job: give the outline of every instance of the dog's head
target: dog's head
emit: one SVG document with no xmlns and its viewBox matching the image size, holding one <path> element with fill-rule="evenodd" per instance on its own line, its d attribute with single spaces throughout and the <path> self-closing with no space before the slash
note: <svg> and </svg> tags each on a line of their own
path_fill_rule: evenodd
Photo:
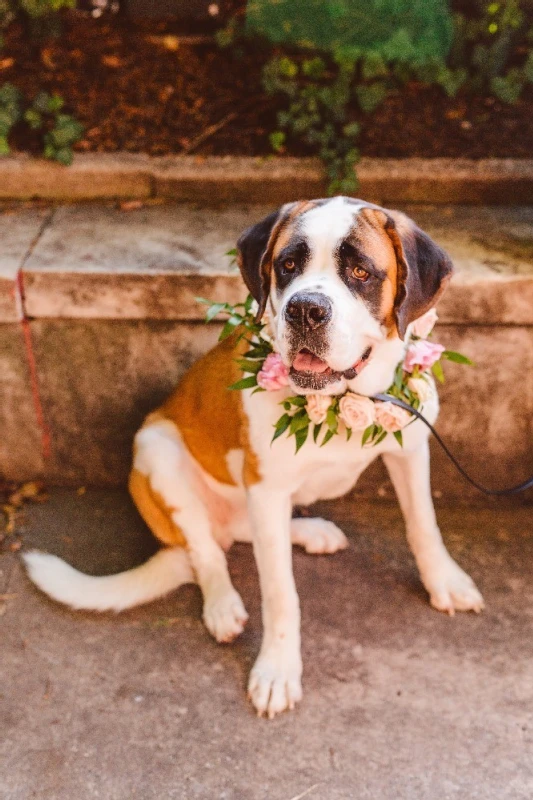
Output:
<svg viewBox="0 0 533 800">
<path fill-rule="evenodd" d="M 259 306 L 259 318 L 268 310 L 276 347 L 290 370 L 290 381 L 298 393 L 314 392 L 336 394 L 345 391 L 379 343 L 387 339 L 404 337 L 407 326 L 435 304 L 452 272 L 452 265 L 447 255 L 404 214 L 345 197 L 287 204 L 244 232 L 238 242 L 238 261 L 245 283 Z"/>
</svg>

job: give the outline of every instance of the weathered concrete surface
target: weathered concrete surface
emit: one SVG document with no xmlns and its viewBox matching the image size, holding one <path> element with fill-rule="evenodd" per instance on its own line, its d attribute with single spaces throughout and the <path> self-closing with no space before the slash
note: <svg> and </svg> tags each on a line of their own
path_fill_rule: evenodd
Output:
<svg viewBox="0 0 533 800">
<path fill-rule="evenodd" d="M 326 194 L 327 186 L 322 165 L 314 159 L 263 157 L 188 157 L 162 157 L 154 166 L 154 195 L 182 202 L 198 202 L 206 204 L 249 202 L 275 205 L 300 199 L 304 197 L 320 197 Z M 377 196 L 371 193 L 370 198 L 376 200 Z"/>
<path fill-rule="evenodd" d="M 450 349 L 468 354 L 476 364 L 472 368 L 447 362 L 444 367 L 446 382 L 439 390 L 441 410 L 437 428 L 461 463 L 479 482 L 491 488 L 503 488 L 518 484 L 533 474 L 533 328 L 439 326 L 435 338 Z M 479 497 L 478 493 L 461 479 L 441 449 L 433 441 L 432 460 L 433 489 L 445 494 L 463 492 L 465 497 Z M 533 502 L 533 490 L 528 490 L 527 498 Z"/>
<path fill-rule="evenodd" d="M 0 161 L 0 199 L 32 200 L 36 198 L 71 201 L 88 200 L 104 200 L 110 198 L 145 198 L 151 196 L 153 181 L 150 165 L 150 158 L 141 154 L 133 155 L 127 153 L 113 154 L 97 154 L 76 155 L 72 165 L 68 168 L 44 159 L 36 159 L 23 155 L 5 158 Z"/>
<path fill-rule="evenodd" d="M 0 212 L 0 323 L 16 322 L 22 318 L 22 304 L 18 282 L 18 275 L 26 256 L 29 252 L 34 241 L 51 213 L 49 210 L 34 208 L 24 209 L 5 209 Z"/>
<path fill-rule="evenodd" d="M 151 321 L 116 322 L 100 320 L 71 322 L 62 320 L 35 320 L 30 324 L 36 360 L 39 365 L 40 393 L 46 424 L 51 434 L 51 456 L 45 463 L 43 476 L 50 482 L 69 485 L 76 484 L 123 485 L 129 471 L 133 435 L 147 413 L 160 404 L 185 370 L 216 341 L 220 327 Z M 9 471 L 10 476 L 21 479 L 35 477 L 38 461 L 24 463 L 22 474 Z"/>
<path fill-rule="evenodd" d="M 352 548 L 335 556 L 315 557 L 295 550 L 294 563 L 303 616 L 304 700 L 296 711 L 271 721 L 257 720 L 245 698 L 246 678 L 259 647 L 261 634 L 257 577 L 250 546 L 238 545 L 229 552 L 230 571 L 251 615 L 245 632 L 233 646 L 216 646 L 201 623 L 200 595 L 196 587 L 184 587 L 168 598 L 118 616 L 72 613 L 48 601 L 27 582 L 14 555 L 3 555 L 0 564 L 5 613 L 0 619 L 2 647 L 0 793 L 5 800 L 73 800 L 163 800 L 292 800 L 307 791 L 310 800 L 496 800 L 529 800 L 533 794 L 533 601 L 530 566 L 533 556 L 532 520 L 529 510 L 439 510 L 440 523 L 451 552 L 482 588 L 488 608 L 480 615 L 444 616 L 430 609 L 404 538 L 396 506 L 335 503 L 321 510 L 345 528 Z M 48 504 L 28 507 L 24 542 L 62 555 L 87 572 L 111 572 L 142 562 L 153 549 L 153 541 L 122 493 L 54 491 Z"/>
<path fill-rule="evenodd" d="M 39 387 L 46 425 L 51 435 L 51 457 L 43 462 L 40 448 L 15 458 L 5 452 L 4 469 L 12 479 L 29 479 L 38 475 L 58 485 L 124 485 L 129 470 L 133 435 L 144 417 L 170 392 L 185 369 L 215 342 L 219 330 L 214 326 L 160 321 L 34 320 L 31 324 L 32 341 L 39 369 Z M 488 486 L 497 488 L 517 483 L 533 473 L 533 329 L 516 327 L 480 327 L 439 326 L 436 338 L 447 346 L 469 354 L 476 362 L 475 368 L 445 364 L 447 380 L 441 390 L 442 409 L 437 428 L 467 469 Z M 479 499 L 478 493 L 462 480 L 434 442 L 432 467 L 434 491 L 440 496 Z M 35 418 L 34 406 L 18 407 L 17 394 L 6 415 L 5 424 L 12 447 L 26 429 L 25 414 L 31 423 Z M 393 495 L 384 471 L 376 466 L 361 477 L 358 492 L 364 496 Z M 516 500 L 533 499 L 532 491 Z"/>
<path fill-rule="evenodd" d="M 215 204 L 222 202 L 258 202 L 278 204 L 308 196 L 324 196 L 327 184 L 322 164 L 317 160 L 285 157 L 179 156 L 151 158 L 143 154 L 94 154 L 75 154 L 72 166 L 65 168 L 47 161 L 21 156 L 3 158 L 0 164 L 0 199 L 97 200 L 115 198 L 164 197 L 179 201 Z M 431 159 L 385 159 L 363 158 L 356 168 L 360 186 L 357 193 L 366 199 L 386 204 L 409 203 L 464 203 L 497 205 L 533 203 L 533 159 L 490 159 L 478 160 L 443 158 Z"/>
<path fill-rule="evenodd" d="M 481 205 L 509 205 L 532 204 L 532 191 L 533 159 L 482 159 L 478 160 L 445 158 L 425 159 L 421 158 L 399 159 L 364 159 L 357 165 L 357 173 L 360 180 L 362 197 L 378 197 L 384 205 L 411 203 L 429 203 L 440 204 L 459 203 Z"/>
<path fill-rule="evenodd" d="M 12 324 L 0 324 L 0 475 L 28 478 L 42 474 L 45 468 L 43 459 L 42 432 L 38 425 L 34 398 L 32 394 L 30 371 L 21 323 Z"/>
<path fill-rule="evenodd" d="M 234 205 L 219 209 L 207 209 L 184 205 L 156 206 L 125 212 L 113 207 L 81 205 L 59 208 L 23 268 L 26 313 L 35 317 L 105 318 L 202 319 L 206 309 L 195 301 L 197 295 L 232 302 L 241 299 L 245 291 L 239 273 L 225 254 L 232 248 L 241 232 L 273 209 L 267 206 Z M 442 321 L 456 323 L 533 325 L 533 208 L 405 207 L 405 211 L 449 251 L 458 271 L 439 309 Z"/>
<path fill-rule="evenodd" d="M 235 303 L 244 294 L 244 286 L 237 269 L 225 254 L 232 248 L 243 230 L 270 210 L 265 207 L 231 206 L 215 211 L 180 205 L 162 205 L 124 212 L 114 207 L 79 205 L 59 208 L 28 260 L 24 270 L 25 304 L 27 313 L 34 317 L 57 317 L 119 319 L 124 318 L 202 320 L 206 309 L 195 301 L 196 296 L 219 297 Z"/>
<path fill-rule="evenodd" d="M 448 206 L 443 208 L 410 206 L 406 210 L 422 229 L 426 230 L 450 254 L 457 272 L 438 306 L 442 322 L 453 323 L 533 325 L 533 207 L 486 207 Z"/>
</svg>

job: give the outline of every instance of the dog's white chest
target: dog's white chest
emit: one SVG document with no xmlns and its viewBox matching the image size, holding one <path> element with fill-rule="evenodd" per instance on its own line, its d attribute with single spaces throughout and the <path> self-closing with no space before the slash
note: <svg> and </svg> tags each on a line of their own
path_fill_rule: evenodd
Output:
<svg viewBox="0 0 533 800">
<path fill-rule="evenodd" d="M 354 486 L 360 475 L 373 458 L 369 457 L 356 462 L 338 462 L 334 464 L 330 462 L 322 463 L 318 466 L 307 471 L 305 478 L 294 495 L 294 503 L 304 505 L 308 505 L 320 499 L 331 499 L 343 496 Z"/>
</svg>

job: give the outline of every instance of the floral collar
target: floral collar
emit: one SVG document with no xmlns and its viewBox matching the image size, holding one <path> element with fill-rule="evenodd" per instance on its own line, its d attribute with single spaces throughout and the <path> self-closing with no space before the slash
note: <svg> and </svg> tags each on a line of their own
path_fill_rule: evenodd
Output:
<svg viewBox="0 0 533 800">
<path fill-rule="evenodd" d="M 360 432 L 362 446 L 376 446 L 390 433 L 403 447 L 402 430 L 414 421 L 415 417 L 408 411 L 389 402 L 375 399 L 348 390 L 341 395 L 331 396 L 315 394 L 289 396 L 280 401 L 284 412 L 275 424 L 272 442 L 282 435 L 294 436 L 297 453 L 311 433 L 315 443 L 322 447 L 335 436 L 343 433 L 349 441 L 354 431 Z M 266 329 L 266 321 L 256 322 L 253 312 L 253 298 L 249 295 L 245 302 L 232 306 L 227 303 L 215 303 L 198 297 L 199 302 L 210 305 L 205 318 L 208 323 L 223 312 L 227 317 L 219 339 L 226 339 L 239 325 L 243 330 L 241 336 L 249 345 L 249 349 L 236 361 L 245 376 L 228 388 L 234 390 L 254 389 L 252 393 L 264 391 L 273 392 L 284 389 L 289 383 L 289 371 L 274 348 Z M 472 364 L 468 357 L 428 340 L 438 317 L 433 307 L 411 325 L 403 360 L 396 366 L 393 382 L 385 393 L 402 401 L 416 410 L 420 410 L 435 393 L 433 377 L 443 384 L 444 378 L 441 360 L 445 359 L 462 364 Z M 363 358 L 356 366 L 359 373 L 367 364 Z"/>
</svg>

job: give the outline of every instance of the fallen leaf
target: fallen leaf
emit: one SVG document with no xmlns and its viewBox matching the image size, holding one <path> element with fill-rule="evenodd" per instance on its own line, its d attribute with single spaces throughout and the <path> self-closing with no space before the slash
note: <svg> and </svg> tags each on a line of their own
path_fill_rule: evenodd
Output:
<svg viewBox="0 0 533 800">
<path fill-rule="evenodd" d="M 0 60 L 0 69 L 7 69 L 11 67 L 12 67 L 15 62 L 16 61 L 12 58 L 7 58 Z"/>
<path fill-rule="evenodd" d="M 123 61 L 118 56 L 114 55 L 104 55 L 101 59 L 103 65 L 112 68 L 119 68 L 123 66 Z"/>
<path fill-rule="evenodd" d="M 36 481 L 31 481 L 25 483 L 20 487 L 19 492 L 23 498 L 32 498 L 41 493 L 43 489 L 43 483 Z"/>
<path fill-rule="evenodd" d="M 167 34 L 169 35 L 159 36 L 156 35 L 147 37 L 148 41 L 154 44 L 161 46 L 168 50 L 173 51 L 177 51 L 179 48 L 180 41 L 178 36 Z"/>
<path fill-rule="evenodd" d="M 45 67 L 53 71 L 56 67 L 56 64 L 53 59 L 52 52 L 51 48 L 44 48 L 41 52 L 41 60 Z"/>
<path fill-rule="evenodd" d="M 119 204 L 119 209 L 122 211 L 131 211 L 139 209 L 143 207 L 143 201 L 139 200 L 132 200 L 128 201 L 124 201 Z"/>
</svg>

